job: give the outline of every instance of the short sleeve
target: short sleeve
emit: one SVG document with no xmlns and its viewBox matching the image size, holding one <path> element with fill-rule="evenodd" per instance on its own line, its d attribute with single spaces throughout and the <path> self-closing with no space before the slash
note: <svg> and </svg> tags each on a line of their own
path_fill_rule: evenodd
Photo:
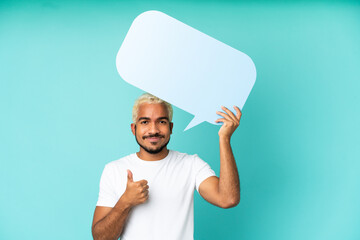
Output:
<svg viewBox="0 0 360 240">
<path fill-rule="evenodd" d="M 199 193 L 199 187 L 202 182 L 209 177 L 214 176 L 216 176 L 215 172 L 213 171 L 209 165 L 209 164 L 204 161 L 196 154 L 194 156 L 194 165 L 195 181 L 196 189 Z"/>
<path fill-rule="evenodd" d="M 100 180 L 99 193 L 98 200 L 96 206 L 114 207 L 118 199 L 116 198 L 116 194 L 114 190 L 113 183 L 114 176 L 111 168 L 112 167 L 107 164 L 104 169 Z"/>
</svg>

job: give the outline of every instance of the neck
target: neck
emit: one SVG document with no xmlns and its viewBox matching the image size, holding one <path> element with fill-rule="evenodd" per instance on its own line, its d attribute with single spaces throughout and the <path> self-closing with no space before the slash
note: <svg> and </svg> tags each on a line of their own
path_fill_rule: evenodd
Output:
<svg viewBox="0 0 360 240">
<path fill-rule="evenodd" d="M 151 154 L 146 151 L 142 148 L 140 146 L 140 151 L 136 153 L 139 158 L 146 161 L 155 161 L 163 159 L 168 155 L 169 151 L 166 147 L 160 152 L 155 154 Z"/>
</svg>

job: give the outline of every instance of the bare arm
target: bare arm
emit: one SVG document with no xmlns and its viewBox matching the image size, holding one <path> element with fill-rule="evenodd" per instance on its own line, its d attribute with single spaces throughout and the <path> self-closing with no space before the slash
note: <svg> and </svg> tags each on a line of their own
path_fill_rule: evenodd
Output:
<svg viewBox="0 0 360 240">
<path fill-rule="evenodd" d="M 101 207 L 97 206 L 95 210 L 94 215 L 92 227 L 92 232 L 94 240 L 110 240 L 110 239 L 114 240 L 119 238 L 123 230 L 126 220 L 131 209 L 130 205 L 124 201 L 122 196 L 118 201 L 114 208 L 106 207 Z"/>
<path fill-rule="evenodd" d="M 146 180 L 141 180 L 134 183 L 132 174 L 130 170 L 128 170 L 128 180 L 126 189 L 124 193 L 113 208 L 109 207 L 101 207 L 97 206 L 95 210 L 93 219 L 92 228 L 92 233 L 94 240 L 115 240 L 119 238 L 124 229 L 124 226 L 128 217 L 130 210 L 135 206 L 144 203 L 148 198 L 148 189 L 149 187 Z"/>
<path fill-rule="evenodd" d="M 239 177 L 237 168 L 230 144 L 230 138 L 220 138 L 219 142 L 220 146 L 220 161 L 221 163 L 219 185 L 219 194 L 225 197 L 225 203 L 232 207 L 237 205 L 240 201 L 240 188 Z"/>
<path fill-rule="evenodd" d="M 209 202 L 217 206 L 224 208 L 228 208 L 236 206 L 240 201 L 240 185 L 238 171 L 230 143 L 231 136 L 238 126 L 241 116 L 240 108 L 235 108 L 237 112 L 236 116 L 224 106 L 223 109 L 227 114 L 220 112 L 217 113 L 225 118 L 218 119 L 217 122 L 223 122 L 223 125 L 219 131 L 220 159 L 220 178 L 214 176 L 208 178 L 201 183 L 199 187 L 199 192 L 202 197 Z"/>
</svg>

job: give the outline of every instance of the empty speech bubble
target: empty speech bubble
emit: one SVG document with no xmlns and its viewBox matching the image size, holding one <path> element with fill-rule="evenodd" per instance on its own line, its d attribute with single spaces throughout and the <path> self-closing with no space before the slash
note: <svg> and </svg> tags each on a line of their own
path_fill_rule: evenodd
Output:
<svg viewBox="0 0 360 240">
<path fill-rule="evenodd" d="M 255 82 L 256 76 L 255 65 L 249 56 L 177 20 L 159 11 L 146 11 L 135 18 L 118 52 L 116 59 L 116 64 L 118 72 L 123 79 L 130 84 L 154 95 L 194 115 L 194 117 L 184 131 L 204 121 L 215 124 L 215 120 L 221 117 L 215 113 L 221 109 L 221 105 L 227 107 L 234 112 L 232 106 L 237 105 L 241 110 Z"/>
</svg>

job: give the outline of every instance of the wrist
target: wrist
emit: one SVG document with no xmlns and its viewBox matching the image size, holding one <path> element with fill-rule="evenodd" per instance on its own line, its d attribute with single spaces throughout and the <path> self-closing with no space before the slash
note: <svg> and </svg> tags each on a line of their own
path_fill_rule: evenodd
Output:
<svg viewBox="0 0 360 240">
<path fill-rule="evenodd" d="M 230 143 L 231 136 L 229 136 L 219 135 L 219 141 L 222 142 L 229 142 Z"/>
<path fill-rule="evenodd" d="M 125 194 L 123 194 L 118 201 L 119 202 L 115 205 L 118 206 L 124 209 L 131 209 L 133 207 L 130 201 L 127 199 Z"/>
</svg>

